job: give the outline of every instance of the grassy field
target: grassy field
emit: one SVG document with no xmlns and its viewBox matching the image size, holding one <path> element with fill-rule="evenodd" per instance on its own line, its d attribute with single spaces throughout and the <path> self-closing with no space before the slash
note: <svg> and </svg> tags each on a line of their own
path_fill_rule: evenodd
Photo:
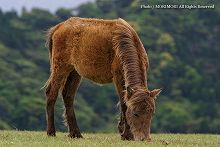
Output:
<svg viewBox="0 0 220 147">
<path fill-rule="evenodd" d="M 152 134 L 152 142 L 125 141 L 121 141 L 118 134 L 83 134 L 84 138 L 82 139 L 72 139 L 68 138 L 66 133 L 57 133 L 57 137 L 47 137 L 45 132 L 22 131 L 0 131 L 0 146 L 18 146 L 22 147 L 27 146 L 58 146 L 82 146 L 80 147 L 89 146 L 93 146 L 97 147 L 98 146 L 102 147 L 111 146 L 113 147 L 118 146 L 122 147 L 145 146 L 200 146 L 205 146 L 203 147 L 212 146 L 220 146 L 220 135 L 214 135 L 192 134 Z"/>
</svg>

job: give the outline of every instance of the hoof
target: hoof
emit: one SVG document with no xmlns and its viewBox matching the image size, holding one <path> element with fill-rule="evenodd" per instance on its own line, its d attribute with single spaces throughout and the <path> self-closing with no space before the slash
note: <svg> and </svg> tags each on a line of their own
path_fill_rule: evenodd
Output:
<svg viewBox="0 0 220 147">
<path fill-rule="evenodd" d="M 132 134 L 122 134 L 121 136 L 121 140 L 134 140 L 134 138 Z"/>
<path fill-rule="evenodd" d="M 56 135 L 56 133 L 54 132 L 47 132 L 47 135 L 53 137 L 57 136 Z"/>
<path fill-rule="evenodd" d="M 129 137 L 121 137 L 121 140 L 125 140 L 130 141 L 135 140 L 133 138 Z"/>
<path fill-rule="evenodd" d="M 68 137 L 73 138 L 83 138 L 83 136 L 79 133 L 80 134 L 75 134 L 73 133 L 72 135 L 72 133 L 68 135 Z"/>
</svg>

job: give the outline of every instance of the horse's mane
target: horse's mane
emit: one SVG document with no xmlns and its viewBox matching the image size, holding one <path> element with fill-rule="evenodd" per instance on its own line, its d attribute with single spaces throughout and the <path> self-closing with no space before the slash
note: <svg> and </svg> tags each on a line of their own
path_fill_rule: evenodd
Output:
<svg viewBox="0 0 220 147">
<path fill-rule="evenodd" d="M 136 89 L 142 87 L 146 87 L 147 89 L 147 75 L 148 61 L 145 50 L 137 34 L 133 28 L 125 21 L 123 19 L 119 19 L 117 23 L 117 27 L 114 33 L 113 40 L 113 45 L 116 52 L 116 54 L 119 58 L 122 64 L 123 69 L 124 73 L 125 83 L 125 87 L 129 87 L 133 89 Z"/>
</svg>

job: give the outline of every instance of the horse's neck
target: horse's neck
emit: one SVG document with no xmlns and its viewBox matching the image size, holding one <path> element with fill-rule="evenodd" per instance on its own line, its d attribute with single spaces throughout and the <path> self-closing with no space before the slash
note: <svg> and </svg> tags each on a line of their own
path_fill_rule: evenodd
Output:
<svg viewBox="0 0 220 147">
<path fill-rule="evenodd" d="M 125 85 L 125 87 L 129 87 L 133 89 L 137 89 L 141 87 L 146 88 L 147 88 L 147 83 L 146 79 L 145 74 L 142 73 L 146 71 L 142 71 L 142 70 L 139 65 L 140 64 L 142 63 L 137 64 L 131 63 L 132 64 L 127 64 L 123 63 L 122 66 L 123 64 L 123 70 Z M 138 59 L 139 63 L 140 61 Z M 137 62 L 137 61 L 133 61 L 136 62 Z"/>
<path fill-rule="evenodd" d="M 116 30 L 115 30 L 113 38 L 113 45 L 117 55 L 119 57 L 121 64 L 123 68 L 125 84 L 126 87 L 136 88 L 137 87 L 146 87 L 147 89 L 146 74 L 146 70 L 148 70 L 144 67 L 145 62 L 147 62 L 147 60 L 144 56 L 146 53 L 140 40 L 137 34 L 134 30 L 128 23 L 121 19 L 119 19 Z"/>
</svg>

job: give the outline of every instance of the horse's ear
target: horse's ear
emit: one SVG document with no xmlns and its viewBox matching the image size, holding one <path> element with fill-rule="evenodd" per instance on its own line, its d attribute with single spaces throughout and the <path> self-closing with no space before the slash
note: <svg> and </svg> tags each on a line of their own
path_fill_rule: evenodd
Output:
<svg viewBox="0 0 220 147">
<path fill-rule="evenodd" d="M 162 90 L 163 89 L 155 89 L 151 91 L 150 90 L 150 95 L 151 97 L 155 97 L 159 95 Z"/>
<path fill-rule="evenodd" d="M 127 88 L 126 86 L 126 90 L 129 96 L 130 94 L 130 96 L 134 93 L 134 89 L 132 89 L 129 85 Z"/>
</svg>

